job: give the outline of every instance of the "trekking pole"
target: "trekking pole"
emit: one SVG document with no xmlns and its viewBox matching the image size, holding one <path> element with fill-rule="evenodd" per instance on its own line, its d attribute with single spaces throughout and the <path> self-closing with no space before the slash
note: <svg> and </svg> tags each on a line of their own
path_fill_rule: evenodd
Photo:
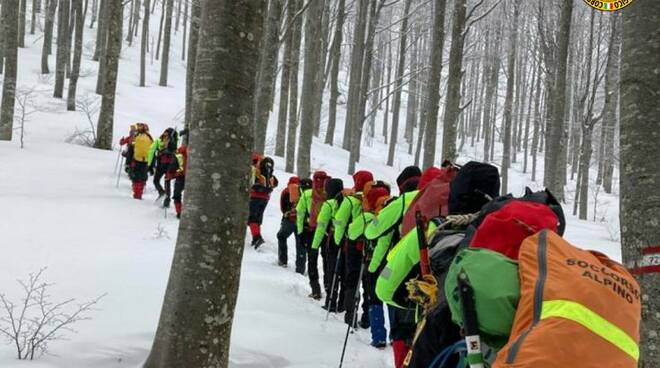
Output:
<svg viewBox="0 0 660 368">
<path fill-rule="evenodd" d="M 428 251 L 428 245 L 426 237 L 426 222 L 422 215 L 420 211 L 417 211 L 415 216 L 416 218 L 416 225 L 420 256 L 420 264 L 422 276 L 425 276 L 431 273 L 430 269 Z"/>
<path fill-rule="evenodd" d="M 364 258 L 364 254 L 361 265 L 358 282 L 356 290 L 354 297 L 353 314 L 351 322 L 351 325 L 348 326 L 346 333 L 340 361 L 339 368 L 342 368 L 343 366 L 348 339 L 350 335 L 351 331 L 355 325 L 357 321 L 357 317 L 360 300 L 360 288 L 365 265 Z"/>
<path fill-rule="evenodd" d="M 326 323 L 329 319 L 329 316 L 331 312 L 331 306 L 333 299 L 336 295 L 335 294 L 335 286 L 336 286 L 338 271 L 339 273 L 340 259 L 342 250 L 341 247 L 338 251 L 336 259 L 335 267 L 334 268 L 334 272 L 331 284 L 330 296 L 328 300 L 328 304 L 327 307 L 328 307 L 325 319 Z M 335 307 L 338 308 L 337 304 Z M 332 244 L 329 245 L 332 246 Z"/>
<path fill-rule="evenodd" d="M 118 155 L 116 160 L 115 167 L 113 173 L 117 172 L 120 166 L 119 167 L 120 160 L 122 156 L 122 150 L 120 145 L 120 149 L 118 151 Z"/>
<path fill-rule="evenodd" d="M 121 175 L 121 167 L 123 164 L 124 160 L 123 156 L 122 156 L 119 162 L 119 170 L 117 170 L 117 176 L 116 183 L 116 187 L 119 188 L 119 184 Z"/>
<path fill-rule="evenodd" d="M 460 272 L 457 278 L 459 293 L 459 297 L 462 308 L 463 320 L 463 327 L 467 349 L 467 359 L 470 368 L 484 368 L 484 360 L 482 350 L 481 341 L 479 333 L 478 321 L 474 299 L 474 292 L 471 286 L 466 272 Z"/>
</svg>

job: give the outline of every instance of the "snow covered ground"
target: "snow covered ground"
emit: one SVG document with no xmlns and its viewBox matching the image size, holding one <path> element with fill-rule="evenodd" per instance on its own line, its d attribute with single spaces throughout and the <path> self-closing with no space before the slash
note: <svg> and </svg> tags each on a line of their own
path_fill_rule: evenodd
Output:
<svg viewBox="0 0 660 368">
<path fill-rule="evenodd" d="M 0 345 L 0 367 L 101 368 L 138 367 L 149 351 L 158 320 L 177 233 L 177 219 L 154 204 L 155 195 L 152 187 L 142 202 L 130 199 L 130 183 L 123 175 L 117 188 L 114 170 L 118 152 L 99 151 L 64 142 L 75 130 L 88 128 L 86 117 L 82 112 L 65 112 L 65 101 L 52 99 L 52 80 L 38 76 L 41 41 L 28 36 L 28 49 L 20 49 L 19 90 L 33 89 L 33 109 L 37 110 L 26 124 L 25 149 L 20 149 L 17 139 L 10 143 L 0 142 L 0 154 L 3 179 L 0 183 L 0 250 L 0 292 L 15 300 L 20 299 L 20 285 L 14 281 L 47 266 L 44 279 L 53 284 L 51 291 L 53 301 L 75 298 L 84 301 L 106 294 L 88 320 L 74 326 L 78 333 L 69 335 L 67 340 L 51 343 L 50 354 L 30 364 L 17 361 L 11 345 Z M 276 203 L 280 195 L 276 192 L 266 214 L 264 234 L 268 242 L 259 252 L 246 248 L 232 342 L 231 361 L 234 368 L 303 367 L 335 367 L 340 357 L 345 327 L 334 315 L 327 323 L 319 303 L 307 298 L 308 290 L 306 278 L 277 266 L 275 236 L 281 219 Z M 148 88 L 138 88 L 138 47 L 123 50 L 116 113 L 115 140 L 135 121 L 147 121 L 155 133 L 180 122 L 183 108 L 185 65 L 181 62 L 172 62 L 169 88 L 156 87 L 158 64 L 149 66 Z M 568 239 L 582 246 L 601 250 L 615 258 L 620 258 L 619 244 L 611 239 L 617 235 L 600 223 L 580 221 L 569 215 Z M 361 330 L 349 343 L 345 367 L 391 367 L 391 350 L 379 351 L 369 347 L 369 334 Z M 384 166 L 386 147 L 379 138 L 369 147 L 365 147 L 359 167 L 371 169 L 378 178 L 392 182 L 399 170 L 410 163 L 410 158 L 402 154 L 394 168 Z M 312 168 L 321 168 L 351 184 L 345 172 L 348 154 L 338 148 L 325 146 L 314 140 Z M 91 47 L 86 47 L 83 68 L 87 75 L 81 79 L 79 95 L 98 100 L 94 93 L 96 63 L 90 60 Z M 516 164 L 511 171 L 511 191 L 520 194 L 526 184 L 539 189 Z M 607 213 L 598 216 L 613 219 L 619 215 L 616 197 L 603 195 L 600 200 L 607 203 Z M 180 60 L 180 37 L 176 37 L 172 60 Z M 471 148 L 466 148 L 461 161 L 478 154 Z M 290 175 L 277 171 L 282 182 Z M 276 167 L 283 168 L 282 159 L 276 159 Z M 291 245 L 289 258 L 294 259 L 294 249 Z M 341 125 L 335 139 L 342 137 Z M 92 39 L 90 30 L 85 40 Z"/>
</svg>

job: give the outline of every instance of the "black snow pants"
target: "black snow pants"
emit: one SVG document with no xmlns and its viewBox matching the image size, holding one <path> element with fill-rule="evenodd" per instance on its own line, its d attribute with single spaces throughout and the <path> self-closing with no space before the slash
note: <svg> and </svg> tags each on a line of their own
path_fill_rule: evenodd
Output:
<svg viewBox="0 0 660 368">
<path fill-rule="evenodd" d="M 321 295 L 321 288 L 319 282 L 318 259 L 319 252 L 318 249 L 312 249 L 312 245 L 314 233 L 314 229 L 305 229 L 301 235 L 301 241 L 305 249 L 307 254 L 308 270 L 308 274 L 311 290 L 312 288 L 312 294 L 317 295 Z"/>
<path fill-rule="evenodd" d="M 346 312 L 344 317 L 345 323 L 351 325 L 354 320 L 356 321 L 354 314 L 357 313 L 356 307 L 359 301 L 358 288 L 358 284 L 360 284 L 360 275 L 363 264 L 363 251 L 364 243 L 360 241 L 348 241 L 345 254 L 344 294 L 344 304 Z M 364 283 L 362 283 L 362 302 L 363 318 L 368 322 L 368 310 L 367 297 L 364 287 Z M 363 279 L 367 273 L 365 265 L 362 274 Z"/>
</svg>

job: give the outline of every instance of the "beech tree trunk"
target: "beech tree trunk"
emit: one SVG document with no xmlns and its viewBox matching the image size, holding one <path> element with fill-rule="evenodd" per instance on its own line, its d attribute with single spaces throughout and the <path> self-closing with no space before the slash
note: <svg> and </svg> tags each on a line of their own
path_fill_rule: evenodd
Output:
<svg viewBox="0 0 660 368">
<path fill-rule="evenodd" d="M 424 115 L 425 119 L 424 128 L 424 143 L 423 168 L 427 168 L 434 165 L 435 158 L 437 127 L 440 93 L 440 83 L 442 67 L 444 36 L 444 25 L 446 4 L 446 0 L 435 0 L 432 33 L 432 40 L 429 64 L 430 68 L 426 94 L 426 103 Z M 458 58 L 462 58 L 462 53 L 456 56 L 456 50 L 454 50 L 454 63 Z M 464 0 L 455 0 L 460 3 Z M 458 85 L 460 89 L 460 80 Z"/>
<path fill-rule="evenodd" d="M 73 0 L 72 5 L 72 9 L 75 13 L 75 32 L 74 53 L 71 73 L 69 77 L 69 84 L 67 100 L 67 111 L 76 111 L 76 98 L 77 86 L 80 73 L 83 43 L 84 21 L 85 17 L 82 0 Z"/>
<path fill-rule="evenodd" d="M 186 90 L 185 113 L 185 126 L 190 128 L 192 116 L 193 94 L 195 73 L 197 60 L 197 51 L 199 40 L 199 29 L 202 16 L 201 11 L 202 5 L 200 0 L 192 0 L 190 5 L 191 7 L 191 16 L 190 31 L 188 47 L 188 57 L 186 75 Z"/>
<path fill-rule="evenodd" d="M 98 0 L 99 4 L 97 32 L 96 39 L 95 50 L 93 58 L 94 61 L 100 61 L 102 58 L 102 50 L 105 50 L 106 36 L 105 36 L 107 29 L 106 24 L 107 12 L 106 8 L 106 4 L 108 0 Z M 97 94 L 99 93 L 97 90 Z"/>
<path fill-rule="evenodd" d="M 449 75 L 447 86 L 447 96 L 445 104 L 443 133 L 442 156 L 441 160 L 446 160 L 455 161 L 458 155 L 456 147 L 456 130 L 459 116 L 461 113 L 460 109 L 461 95 L 461 87 L 463 76 L 463 53 L 465 38 L 464 33 L 465 29 L 467 0 L 454 0 L 454 12 L 452 24 L 452 43 L 450 51 Z M 432 166 L 435 159 L 435 149 L 425 150 L 424 167 Z"/>
<path fill-rule="evenodd" d="M 54 27 L 54 18 L 58 3 L 58 0 L 49 0 L 48 6 L 44 24 L 44 40 L 42 48 L 41 61 L 41 74 L 49 74 L 50 72 L 48 62 L 48 57 L 52 52 L 53 31 Z"/>
<path fill-rule="evenodd" d="M 103 53 L 105 61 L 101 105 L 98 119 L 97 130 L 97 139 L 95 145 L 96 148 L 107 150 L 112 150 L 115 104 L 119 59 L 121 51 L 122 41 L 123 5 L 122 0 L 105 0 L 107 8 L 106 11 L 107 17 L 106 21 L 107 29 L 107 50 Z"/>
<path fill-rule="evenodd" d="M 250 0 L 214 0 L 203 2 L 197 63 L 195 72 L 193 117 L 190 128 L 190 153 L 187 177 L 185 205 L 159 324 L 151 352 L 145 364 L 144 368 L 171 368 L 194 367 L 225 368 L 229 366 L 229 353 L 232 325 L 238 292 L 248 210 L 249 163 L 253 137 L 252 120 L 259 43 L 265 7 L 263 2 Z"/>
<path fill-rule="evenodd" d="M 31 22 L 30 29 L 30 35 L 34 35 L 36 31 L 36 25 L 38 21 L 37 18 L 38 9 L 37 4 L 38 4 L 37 0 L 32 0 Z"/>
<path fill-rule="evenodd" d="M 18 52 L 17 48 L 18 34 L 18 0 L 2 0 L 3 15 L 2 28 L 4 39 L 4 55 L 5 59 L 3 85 L 2 88 L 2 99 L 0 109 L 0 140 L 5 141 L 12 141 L 13 127 L 18 61 Z"/>
<path fill-rule="evenodd" d="M 554 75 L 555 79 L 553 90 L 553 96 L 551 120 L 546 133 L 546 138 L 547 142 L 546 146 L 545 163 L 547 170 L 547 177 L 544 179 L 545 185 L 560 201 L 564 201 L 564 195 L 563 180 L 565 180 L 566 172 L 565 159 L 562 159 L 562 150 L 561 145 L 565 142 L 563 138 L 566 107 L 566 101 L 567 65 L 572 15 L 573 11 L 573 0 L 561 0 L 561 12 L 558 26 L 556 68 Z"/>
<path fill-rule="evenodd" d="M 658 158 L 658 150 L 660 111 L 657 98 L 660 94 L 660 74 L 658 70 L 660 50 L 660 1 L 641 1 L 634 3 L 621 12 L 623 19 L 623 39 L 621 69 L 621 99 L 620 103 L 621 121 L 620 148 L 621 152 L 620 199 L 620 218 L 623 261 L 630 268 L 656 265 L 641 269 L 636 274 L 642 290 L 642 317 L 639 368 L 657 368 L 660 361 L 660 277 L 657 267 L 656 253 L 660 238 L 660 195 L 658 191 L 660 184 L 660 162 Z"/>
<path fill-rule="evenodd" d="M 603 143 L 602 172 L 602 180 L 603 188 L 606 193 L 612 193 L 615 149 L 614 151 L 615 137 L 615 133 L 618 122 L 617 110 L 619 99 L 619 75 L 620 71 L 621 31 L 620 19 L 618 16 L 617 19 L 612 21 L 611 31 L 612 35 L 610 42 L 610 54 L 606 74 L 606 89 L 605 104 L 606 108 L 602 128 L 602 133 L 604 137 Z"/>
<path fill-rule="evenodd" d="M 142 27 L 141 43 L 140 60 L 140 87 L 146 87 L 146 69 L 147 51 L 149 39 L 150 4 L 150 0 L 144 0 L 144 17 Z M 188 101 L 186 101 L 187 106 Z"/>
<path fill-rule="evenodd" d="M 108 47 L 109 21 L 108 22 L 109 17 L 108 2 L 114 0 L 101 0 L 101 4 L 102 10 L 98 25 L 101 30 L 97 35 L 97 41 L 97 48 L 100 44 L 99 55 L 99 70 L 97 74 L 96 94 L 103 95 L 105 70 L 107 60 L 106 55 Z"/>
<path fill-rule="evenodd" d="M 165 18 L 163 40 L 163 50 L 161 62 L 160 76 L 159 85 L 164 87 L 168 85 L 168 81 L 169 61 L 171 41 L 172 27 L 173 4 L 174 0 L 167 0 L 166 5 Z"/>
<path fill-rule="evenodd" d="M 389 148 L 387 162 L 387 166 L 393 166 L 394 161 L 394 157 L 398 139 L 399 121 L 401 98 L 401 90 L 403 86 L 403 76 L 405 68 L 405 56 L 406 52 L 409 14 L 412 0 L 405 0 L 403 15 L 403 19 L 401 22 L 401 27 L 399 39 L 399 52 L 394 84 L 394 90 L 392 110 L 391 136 L 389 144 Z M 441 1 L 444 3 L 444 0 L 436 0 Z"/>
<path fill-rule="evenodd" d="M 292 32 L 293 36 L 291 58 L 291 77 L 289 85 L 289 119 L 287 135 L 287 142 L 285 166 L 287 172 L 293 172 L 295 164 L 295 156 L 298 136 L 297 132 L 298 128 L 298 77 L 302 29 L 303 26 L 302 17 L 299 16 L 294 23 Z M 302 6 L 302 0 L 289 0 L 289 6 L 295 6 L 293 14 L 297 13 Z"/>
<path fill-rule="evenodd" d="M 27 5 L 27 0 L 20 0 L 19 16 L 18 21 L 18 47 L 23 48 L 25 47 L 25 36 Z"/>
<path fill-rule="evenodd" d="M 331 63 L 330 80 L 330 92 L 329 109 L 328 122 L 325 139 L 325 144 L 334 145 L 334 135 L 336 123 L 337 102 L 340 94 L 338 84 L 338 78 L 341 65 L 341 48 L 343 40 L 343 29 L 345 18 L 345 0 L 338 0 L 336 21 L 334 38 L 330 50 Z"/>
<path fill-rule="evenodd" d="M 70 0 L 60 0 L 59 15 L 58 20 L 57 48 L 55 82 L 54 89 L 54 98 L 63 98 L 64 83 L 66 76 L 66 67 L 70 49 L 68 42 L 69 40 L 69 26 L 70 4 Z"/>
<path fill-rule="evenodd" d="M 260 49 L 259 64 L 257 75 L 257 87 L 254 104 L 254 119 L 253 123 L 254 135 L 254 148 L 255 152 L 264 153 L 268 126 L 268 122 L 272 106 L 271 102 L 273 97 L 274 89 L 274 83 L 277 71 L 279 43 L 279 27 L 282 8 L 281 0 L 270 0 L 269 3 L 264 34 Z"/>
<path fill-rule="evenodd" d="M 517 52 L 517 46 L 519 10 L 519 1 L 513 0 L 513 19 L 509 35 L 509 41 L 510 43 L 507 58 L 508 69 L 507 70 L 507 83 L 504 110 L 504 124 L 503 128 L 504 132 L 503 153 L 501 172 L 502 185 L 501 194 L 505 196 L 508 192 L 508 173 L 511 163 L 512 137 L 512 116 L 514 93 L 514 88 L 516 76 L 516 66 L 515 64 Z"/>
<path fill-rule="evenodd" d="M 350 151 L 352 147 L 352 138 L 356 131 L 356 117 L 360 102 L 360 91 L 362 78 L 366 32 L 370 0 L 361 1 L 356 4 L 356 19 L 352 39 L 353 43 L 352 48 L 349 79 L 349 86 L 347 98 L 346 118 L 344 127 L 343 148 Z"/>
<path fill-rule="evenodd" d="M 311 169 L 311 149 L 315 115 L 316 104 L 321 102 L 316 98 L 317 78 L 317 73 L 321 73 L 319 55 L 321 53 L 322 41 L 321 25 L 319 21 L 321 18 L 325 0 L 313 0 L 306 11 L 305 30 L 305 41 L 303 81 L 302 85 L 301 108 L 301 116 L 300 139 L 298 143 L 297 172 L 299 177 L 308 177 Z"/>
<path fill-rule="evenodd" d="M 289 100 L 293 45 L 293 32 L 289 30 L 285 35 L 281 77 L 280 85 L 278 119 L 276 136 L 275 155 L 281 157 L 285 157 L 286 148 L 287 128 L 289 105 Z M 296 3 L 294 0 L 287 3 L 286 14 L 284 24 L 289 24 L 290 27 L 295 27 L 294 22 Z"/>
</svg>

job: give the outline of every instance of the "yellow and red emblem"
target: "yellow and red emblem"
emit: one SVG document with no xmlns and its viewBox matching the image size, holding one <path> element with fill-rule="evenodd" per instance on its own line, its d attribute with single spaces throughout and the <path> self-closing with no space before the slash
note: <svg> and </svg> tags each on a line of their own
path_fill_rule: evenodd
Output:
<svg viewBox="0 0 660 368">
<path fill-rule="evenodd" d="M 585 3 L 596 10 L 612 12 L 620 10 L 626 7 L 631 4 L 634 0 L 584 0 Z"/>
</svg>

